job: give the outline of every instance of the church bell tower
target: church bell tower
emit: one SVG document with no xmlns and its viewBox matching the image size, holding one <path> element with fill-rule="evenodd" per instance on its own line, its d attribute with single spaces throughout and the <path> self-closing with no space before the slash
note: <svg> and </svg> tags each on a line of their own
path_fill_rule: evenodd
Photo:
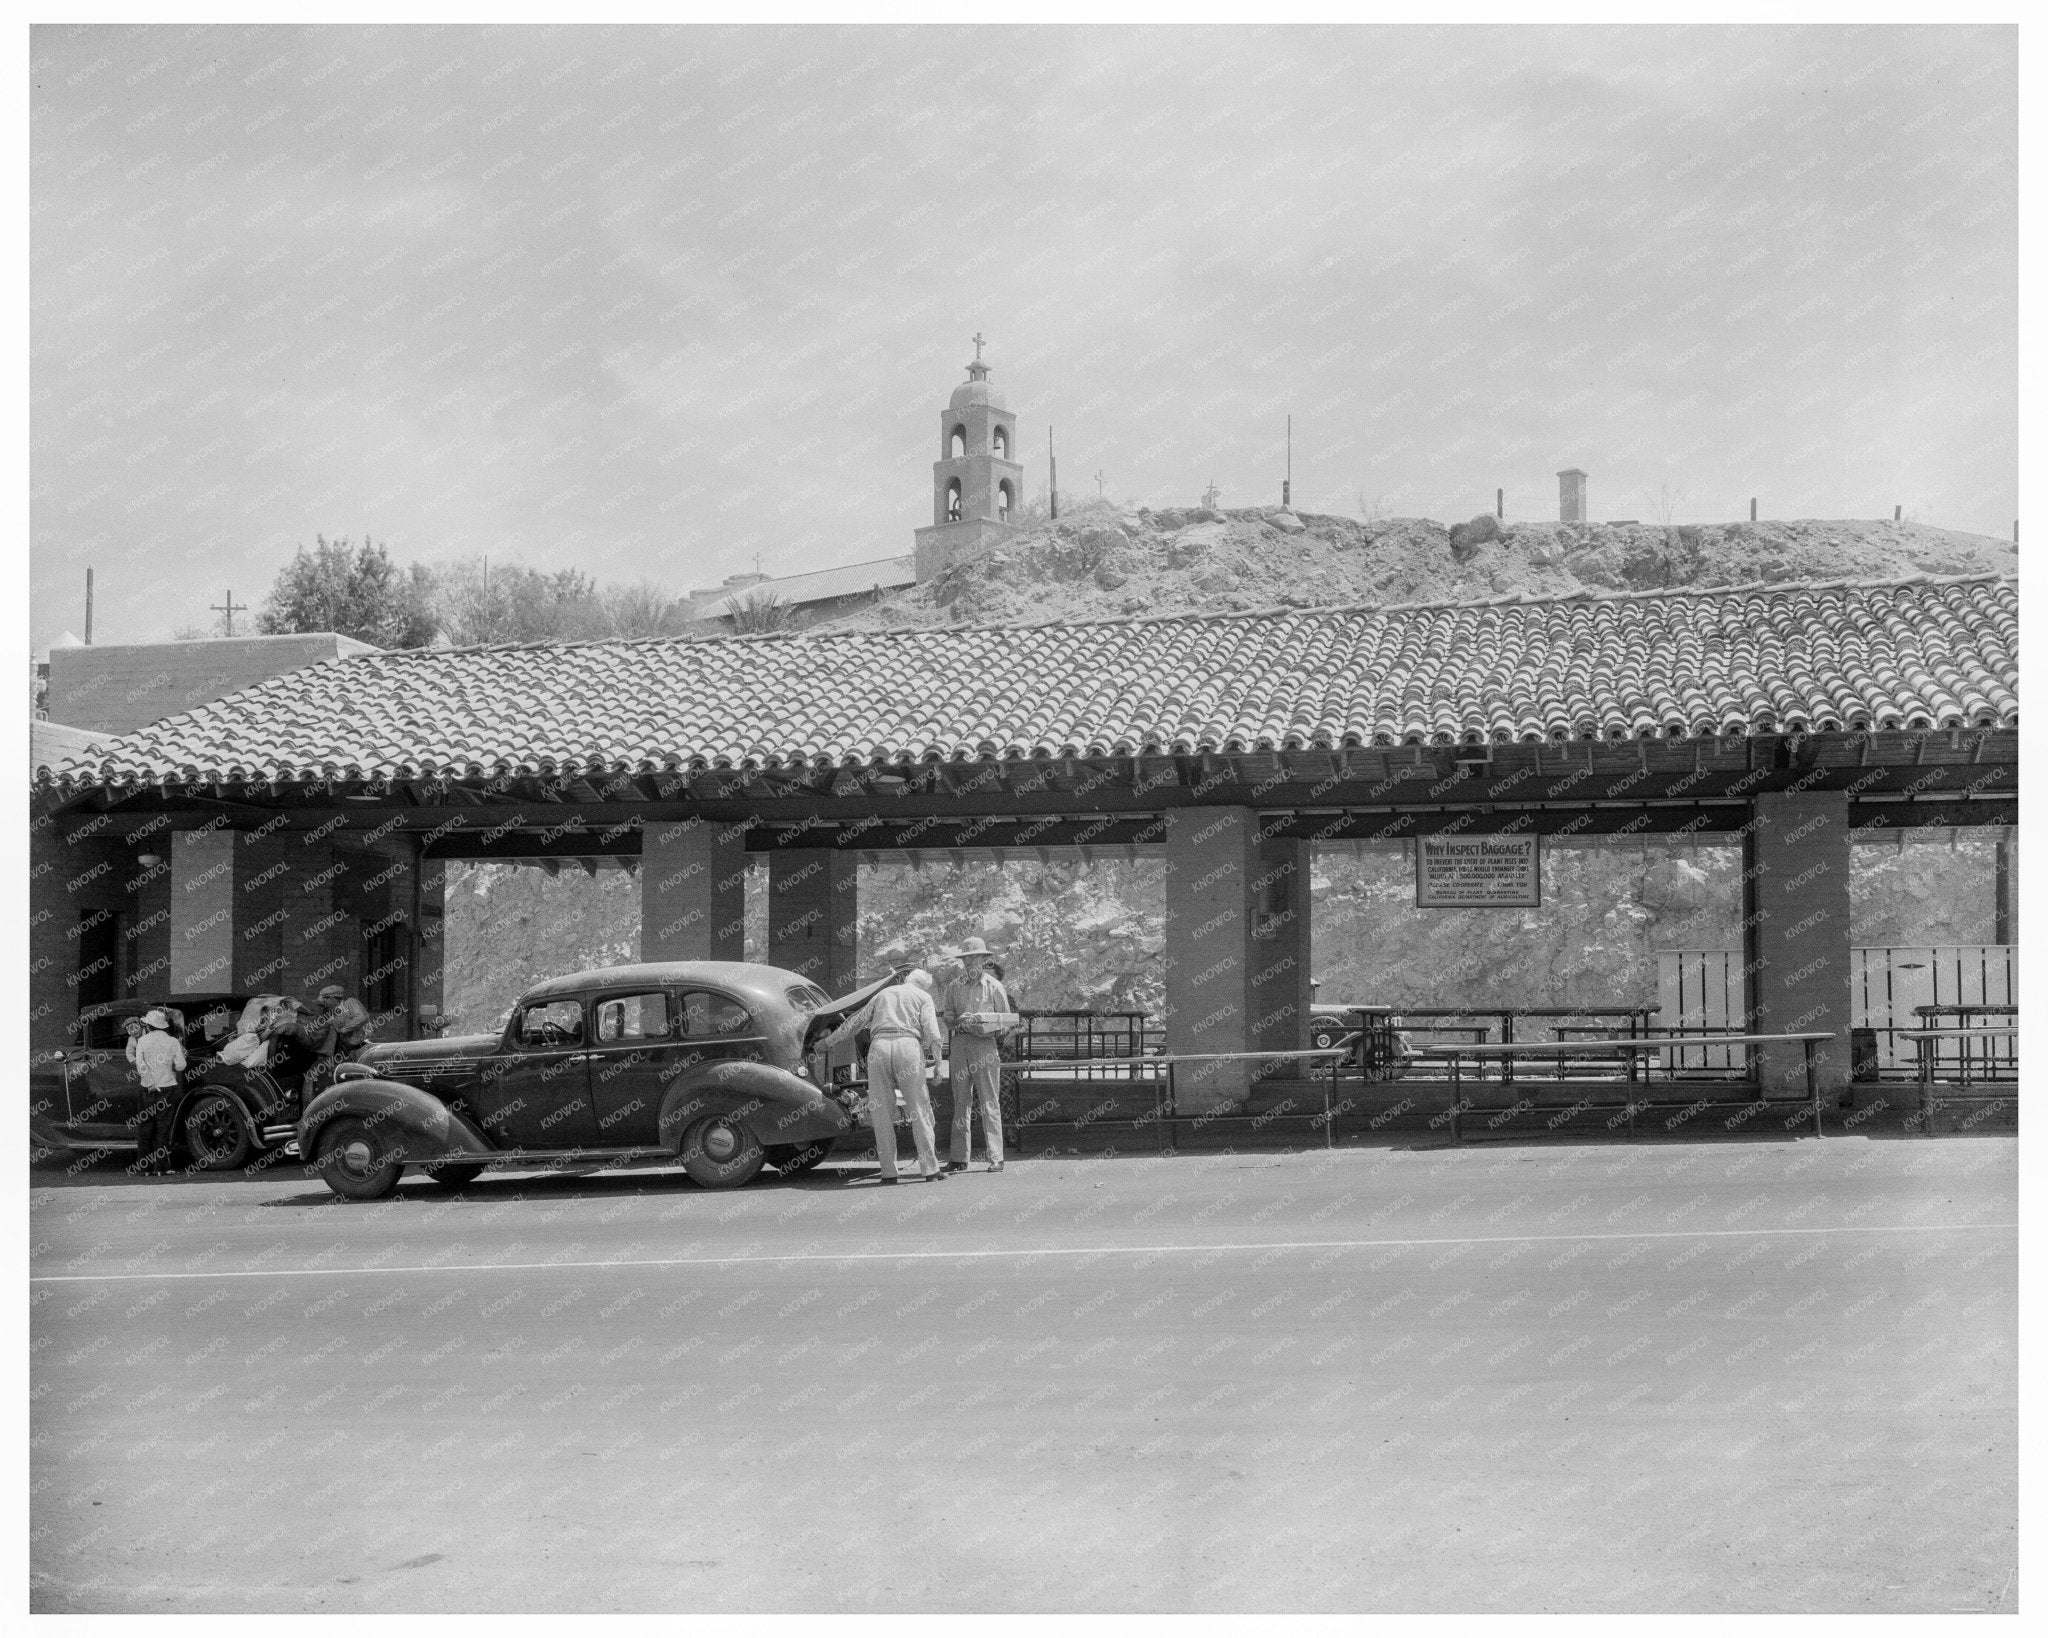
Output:
<svg viewBox="0 0 2048 1638">
<path fill-rule="evenodd" d="M 991 368 L 982 361 L 983 338 L 976 333 L 974 361 L 966 366 L 969 379 L 955 388 L 941 417 L 939 458 L 933 465 L 933 516 L 931 525 L 915 530 L 915 569 L 919 583 L 931 579 L 954 561 L 1013 533 L 1023 500 L 1023 469 L 1020 463 L 1017 422 L 1002 396 L 987 383 Z"/>
</svg>

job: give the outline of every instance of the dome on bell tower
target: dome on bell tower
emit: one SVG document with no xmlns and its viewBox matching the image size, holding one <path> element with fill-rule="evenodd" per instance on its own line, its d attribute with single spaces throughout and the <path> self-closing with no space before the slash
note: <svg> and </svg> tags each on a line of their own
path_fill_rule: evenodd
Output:
<svg viewBox="0 0 2048 1638">
<path fill-rule="evenodd" d="M 991 368 L 977 359 L 967 366 L 970 379 L 953 389 L 948 406 L 955 410 L 982 405 L 996 410 L 1006 410 L 1008 406 L 1002 394 L 991 386 L 987 379 Z"/>
</svg>

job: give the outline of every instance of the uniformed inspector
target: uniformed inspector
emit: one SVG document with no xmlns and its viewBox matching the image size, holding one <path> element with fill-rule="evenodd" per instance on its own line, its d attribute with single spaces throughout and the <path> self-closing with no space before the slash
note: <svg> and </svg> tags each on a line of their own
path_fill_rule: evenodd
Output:
<svg viewBox="0 0 2048 1638">
<path fill-rule="evenodd" d="M 1012 1008 L 1005 986 L 987 969 L 993 953 L 978 936 L 941 955 L 961 964 L 962 974 L 946 986 L 941 1015 L 949 1030 L 950 1083 L 953 1103 L 948 1171 L 966 1170 L 971 1158 L 973 1112 L 979 1105 L 989 1172 L 1001 1172 L 1004 1164 L 1000 1093 L 1000 1039 L 1007 1031 Z"/>
</svg>

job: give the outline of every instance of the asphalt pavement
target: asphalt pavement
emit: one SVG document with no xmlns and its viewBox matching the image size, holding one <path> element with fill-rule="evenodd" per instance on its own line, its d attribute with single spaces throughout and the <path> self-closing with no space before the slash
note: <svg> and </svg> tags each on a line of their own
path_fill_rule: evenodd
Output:
<svg viewBox="0 0 2048 1638">
<path fill-rule="evenodd" d="M 410 1177 L 389 1202 L 348 1204 L 288 1167 L 234 1180 L 131 1181 L 117 1167 L 41 1169 L 31 1199 L 31 1607 L 43 1611 L 2004 1610 L 2017 1609 L 2017 1140 L 2011 1139 L 1827 1140 L 1473 1146 L 1013 1161 L 1005 1171 L 879 1188 L 865 1165 L 706 1193 L 673 1172 L 489 1176 L 456 1195 Z"/>
</svg>

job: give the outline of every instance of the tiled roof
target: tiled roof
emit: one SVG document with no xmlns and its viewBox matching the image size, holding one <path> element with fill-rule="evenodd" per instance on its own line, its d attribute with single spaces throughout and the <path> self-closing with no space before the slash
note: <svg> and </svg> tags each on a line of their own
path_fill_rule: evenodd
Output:
<svg viewBox="0 0 2048 1638">
<path fill-rule="evenodd" d="M 756 582 L 707 604 L 695 611 L 697 618 L 716 618 L 731 615 L 736 606 L 755 600 L 771 599 L 792 608 L 882 589 L 891 589 L 916 583 L 914 558 L 908 555 L 845 565 L 804 574 Z"/>
<path fill-rule="evenodd" d="M 1007 627 L 841 632 L 695 641 L 672 639 L 372 654 L 301 669 L 125 737 L 45 780 L 61 787 L 251 779 L 470 777 L 1273 750 L 1317 747 L 2017 725 L 2018 588 L 2012 580 L 1979 578 L 1882 584 L 1774 585 L 1427 606 L 1287 610 Z"/>
</svg>

